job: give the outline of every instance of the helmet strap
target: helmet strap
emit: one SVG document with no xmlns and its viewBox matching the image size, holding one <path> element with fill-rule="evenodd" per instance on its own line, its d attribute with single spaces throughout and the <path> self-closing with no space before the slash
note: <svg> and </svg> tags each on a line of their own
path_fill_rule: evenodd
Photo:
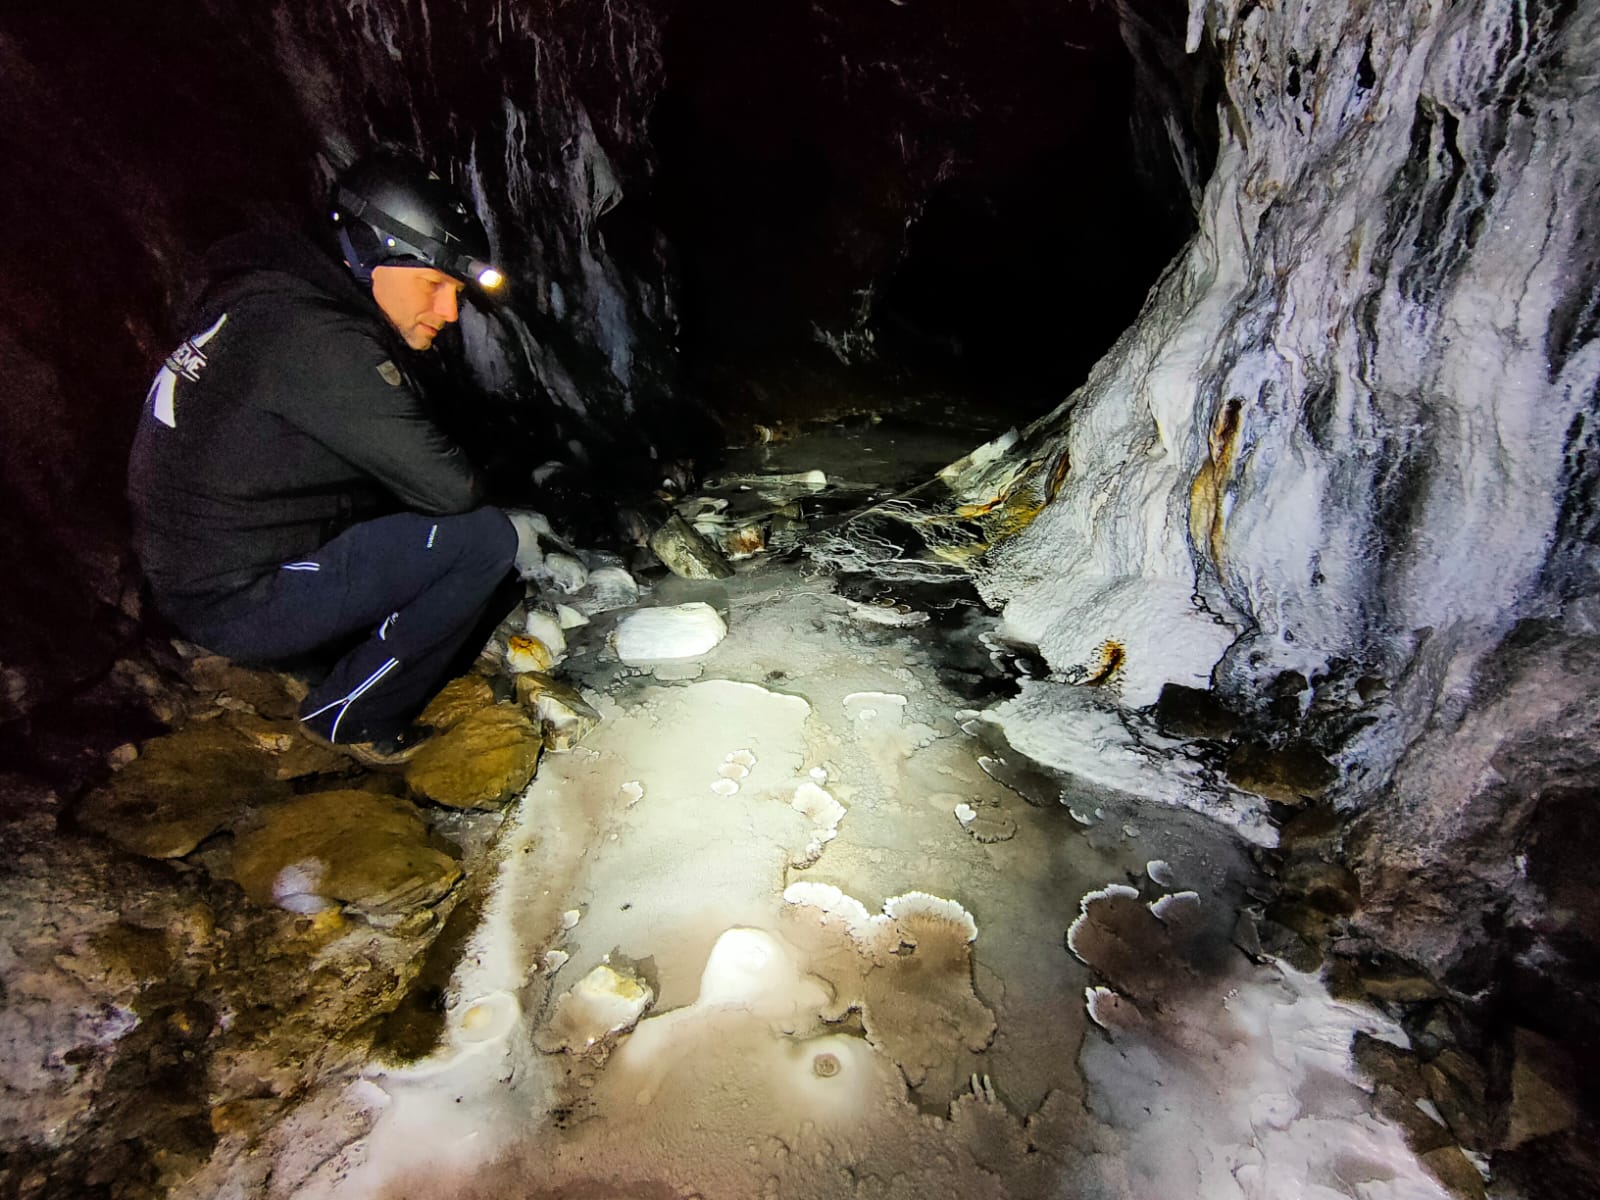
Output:
<svg viewBox="0 0 1600 1200">
<path fill-rule="evenodd" d="M 337 240 L 345 262 L 353 275 L 358 282 L 368 285 L 372 282 L 372 270 L 377 263 L 368 261 L 354 243 L 349 226 L 341 226 L 337 232 Z"/>
</svg>

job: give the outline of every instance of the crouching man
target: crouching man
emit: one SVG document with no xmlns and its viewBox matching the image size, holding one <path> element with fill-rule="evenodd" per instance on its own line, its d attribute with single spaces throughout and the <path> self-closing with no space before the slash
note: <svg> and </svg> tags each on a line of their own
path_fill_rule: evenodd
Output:
<svg viewBox="0 0 1600 1200">
<path fill-rule="evenodd" d="M 443 328 L 456 320 L 463 289 L 498 287 L 484 226 L 450 188 L 409 157 L 382 155 L 362 160 L 340 177 L 330 203 L 328 247 L 303 238 L 253 235 L 218 246 L 190 334 L 156 375 L 140 419 L 129 466 L 136 549 L 157 607 L 190 639 L 225 656 L 270 664 L 353 643 L 304 702 L 300 718 L 307 733 L 373 766 L 403 762 L 419 744 L 408 723 L 446 676 L 519 554 L 518 524 L 501 509 L 483 506 L 482 480 L 459 448 L 431 421 L 408 372 L 408 356 L 428 351 Z"/>
</svg>

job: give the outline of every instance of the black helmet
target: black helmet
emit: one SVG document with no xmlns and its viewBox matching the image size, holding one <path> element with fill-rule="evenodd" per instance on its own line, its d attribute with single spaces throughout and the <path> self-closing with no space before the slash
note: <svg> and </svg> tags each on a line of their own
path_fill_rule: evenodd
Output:
<svg viewBox="0 0 1600 1200">
<path fill-rule="evenodd" d="M 375 266 L 421 262 L 462 281 L 494 290 L 504 278 L 489 262 L 490 248 L 484 225 L 453 190 L 418 159 L 387 151 L 364 156 L 338 177 L 330 199 L 331 222 L 343 255 L 357 279 L 368 284 Z"/>
</svg>

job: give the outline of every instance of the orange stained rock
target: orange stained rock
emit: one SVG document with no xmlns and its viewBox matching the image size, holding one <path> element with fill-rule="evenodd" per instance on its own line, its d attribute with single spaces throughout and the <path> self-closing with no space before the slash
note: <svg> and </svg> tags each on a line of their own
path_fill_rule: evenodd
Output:
<svg viewBox="0 0 1600 1200">
<path fill-rule="evenodd" d="M 1193 545 L 1204 547 L 1214 564 L 1220 564 L 1225 522 L 1223 503 L 1226 488 L 1236 460 L 1242 427 L 1242 398 L 1235 397 L 1227 401 L 1214 424 L 1209 437 L 1209 458 L 1201 466 L 1191 487 L 1190 532 Z"/>
<path fill-rule="evenodd" d="M 1111 681 L 1119 673 L 1125 662 L 1126 652 L 1125 647 L 1117 641 L 1108 639 L 1098 649 L 1098 662 L 1096 668 L 1085 682 L 1086 686 L 1101 686 Z"/>
<path fill-rule="evenodd" d="M 1069 473 L 1071 464 L 1069 451 L 1064 447 L 1059 454 L 1052 467 L 1049 474 L 1046 487 L 1045 503 L 1050 503 L 1055 500 L 1064 484 Z"/>
</svg>

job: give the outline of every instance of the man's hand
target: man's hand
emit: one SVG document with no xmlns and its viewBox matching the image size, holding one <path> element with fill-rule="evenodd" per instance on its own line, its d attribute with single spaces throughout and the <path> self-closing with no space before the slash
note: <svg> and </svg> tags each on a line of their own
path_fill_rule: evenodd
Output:
<svg viewBox="0 0 1600 1200">
<path fill-rule="evenodd" d="M 525 582 L 541 572 L 544 557 L 540 541 L 564 545 L 554 534 L 547 519 L 541 514 L 530 510 L 506 509 L 505 514 L 516 531 L 518 542 L 514 563 L 520 578 Z"/>
</svg>

